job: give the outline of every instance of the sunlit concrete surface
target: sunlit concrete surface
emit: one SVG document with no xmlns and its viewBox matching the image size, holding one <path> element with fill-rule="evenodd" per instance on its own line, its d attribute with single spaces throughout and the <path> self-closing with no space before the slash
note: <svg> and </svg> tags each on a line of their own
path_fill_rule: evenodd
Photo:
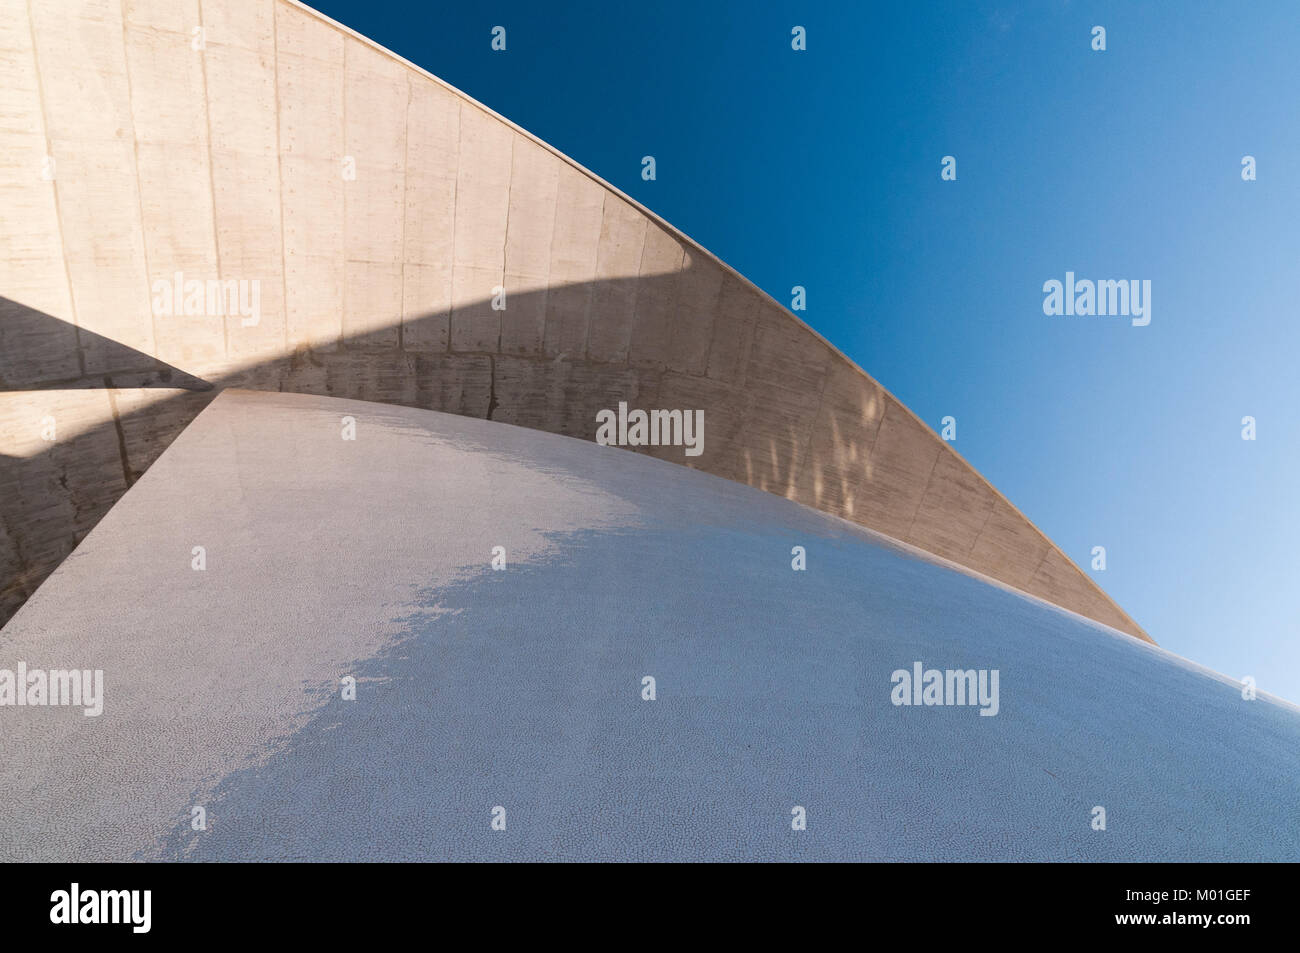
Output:
<svg viewBox="0 0 1300 953">
<path fill-rule="evenodd" d="M 1300 855 L 1294 812 L 1300 768 L 1300 712 L 1159 649 L 801 504 L 660 460 L 530 429 L 422 410 L 309 396 L 225 391 L 182 433 L 0 633 L 0 667 L 103 669 L 104 711 L 0 706 L 0 860 L 234 859 L 1296 860 Z M 920 661 L 927 667 L 999 670 L 999 714 L 986 718 L 977 707 L 894 707 L 890 674 Z M 807 830 L 790 829 L 795 806 L 807 809 Z M 357 678 L 356 701 L 341 698 L 343 677 Z M 791 569 L 794 546 L 805 547 L 807 570 Z M 1106 808 L 1107 830 L 1091 829 L 1094 807 Z M 191 829 L 193 808 L 206 809 L 207 830 Z M 643 677 L 656 679 L 657 699 L 642 700 Z M 506 809 L 506 830 L 490 827 L 496 806 Z M 495 547 L 504 547 L 505 569 L 490 568 Z M 192 568 L 201 545 L 207 569 Z"/>
<path fill-rule="evenodd" d="M 293 0 L 0 0 L 0 516 L 0 621 L 15 610 L 204 405 L 223 387 L 318 394 L 429 408 L 593 439 L 596 411 L 619 406 L 705 411 L 707 434 L 702 455 L 684 460 L 678 447 L 646 452 L 840 515 L 1135 635 L 1147 636 L 1076 564 L 905 406 L 796 316 L 675 228 L 574 161 L 433 76 Z M 257 314 L 184 312 L 159 294 L 179 281 L 236 283 L 239 306 L 258 288 Z"/>
</svg>

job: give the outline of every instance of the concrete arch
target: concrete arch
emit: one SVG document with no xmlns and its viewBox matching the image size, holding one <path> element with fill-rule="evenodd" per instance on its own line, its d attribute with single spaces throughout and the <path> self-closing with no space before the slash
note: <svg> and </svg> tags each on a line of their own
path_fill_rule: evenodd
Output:
<svg viewBox="0 0 1300 953">
<path fill-rule="evenodd" d="M 1 0 L 0 65 L 5 73 L 0 124 L 8 164 L 0 172 L 0 201 L 8 211 L 0 231 L 0 400 L 3 613 L 10 615 L 181 428 L 224 386 L 286 390 L 428 407 L 594 439 L 596 410 L 618 405 L 705 410 L 705 452 L 689 459 L 673 446 L 641 449 L 838 514 L 1142 639 L 1147 635 L 1028 520 L 903 405 L 802 322 L 687 237 L 568 158 L 439 80 L 293 0 Z M 156 288 L 179 273 L 186 279 L 257 283 L 259 317 L 158 314 Z M 37 437 L 46 418 L 57 422 L 57 439 Z M 499 288 L 508 296 L 504 312 L 491 307 Z"/>
</svg>

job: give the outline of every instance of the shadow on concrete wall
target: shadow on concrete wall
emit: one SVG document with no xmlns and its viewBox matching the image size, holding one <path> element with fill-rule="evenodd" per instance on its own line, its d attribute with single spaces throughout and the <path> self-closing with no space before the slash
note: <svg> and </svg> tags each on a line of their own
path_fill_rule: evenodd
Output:
<svg viewBox="0 0 1300 953">
<path fill-rule="evenodd" d="M 176 388 L 190 390 L 210 390 L 211 384 L 152 356 L 9 298 L 0 295 L 0 392 L 61 389 L 108 388 Z"/>
<path fill-rule="evenodd" d="M 792 497 L 807 452 L 820 394 L 799 395 L 814 412 L 785 418 L 782 431 L 759 446 L 741 446 L 742 431 L 754 394 L 746 386 L 746 365 L 758 311 L 724 333 L 741 338 L 733 366 L 693 376 L 669 369 L 665 360 L 640 355 L 668 352 L 681 274 L 613 279 L 512 294 L 505 311 L 492 311 L 490 297 L 451 313 L 431 313 L 339 340 L 333 348 L 305 348 L 223 374 L 200 377 L 11 300 L 0 299 L 14 320 L 5 333 L 0 375 L 7 392 L 104 389 L 108 399 L 76 427 L 61 426 L 58 439 L 42 445 L 34 453 L 0 458 L 0 622 L 6 621 L 217 393 L 228 387 L 303 393 L 413 406 L 505 422 L 593 441 L 597 411 L 627 401 L 630 407 L 706 410 L 705 453 L 685 459 L 680 447 L 635 449 Z M 411 342 L 454 341 L 458 320 L 473 321 L 480 330 L 485 319 L 502 322 L 497 351 L 434 350 Z M 851 500 L 856 480 L 819 473 L 816 496 Z M 32 426 L 43 408 L 57 407 L 57 394 L 32 395 L 30 419 L 3 421 L 4 429 Z M 118 388 L 175 388 L 128 406 Z M 613 332 L 615 361 L 591 359 L 590 334 L 599 333 L 606 354 Z M 511 341 L 525 340 L 535 333 L 537 346 L 510 353 Z M 653 302 L 653 318 L 638 322 L 639 302 Z M 69 369 L 105 368 L 105 372 L 68 376 Z M 597 311 L 606 306 L 621 316 L 601 321 Z M 862 406 L 862 419 L 879 416 L 878 408 Z M 68 413 L 86 416 L 85 405 L 75 405 Z"/>
</svg>

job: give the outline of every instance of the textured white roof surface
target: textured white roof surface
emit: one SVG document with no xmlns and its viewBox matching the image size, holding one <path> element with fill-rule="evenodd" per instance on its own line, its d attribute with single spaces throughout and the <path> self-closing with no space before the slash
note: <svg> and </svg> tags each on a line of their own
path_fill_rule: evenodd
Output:
<svg viewBox="0 0 1300 953">
<path fill-rule="evenodd" d="M 0 667 L 103 669 L 104 714 L 91 718 L 72 708 L 0 707 L 0 860 L 243 859 L 1297 860 L 1300 850 L 1294 807 L 1300 765 L 1300 712 L 1265 695 L 1245 702 L 1239 684 L 1159 649 L 894 545 L 858 526 L 745 486 L 614 448 L 495 423 L 409 408 L 305 396 L 226 391 L 179 437 L 0 634 Z M 894 707 L 890 674 L 919 662 L 933 669 L 998 669 L 1000 713 L 984 718 L 976 707 Z M 807 571 L 791 571 L 791 547 L 806 547 Z M 357 700 L 339 697 L 344 675 L 357 678 Z M 806 808 L 807 830 L 791 830 L 793 807 Z M 343 417 L 356 418 L 356 441 L 341 439 Z M 657 700 L 640 697 L 645 675 L 656 678 Z M 193 807 L 206 809 L 207 830 L 191 829 Z M 1093 807 L 1106 808 L 1106 831 L 1092 829 Z M 205 547 L 206 570 L 192 569 L 193 547 Z M 491 829 L 495 806 L 505 807 L 506 830 Z M 506 569 L 490 568 L 495 546 L 505 547 Z"/>
</svg>

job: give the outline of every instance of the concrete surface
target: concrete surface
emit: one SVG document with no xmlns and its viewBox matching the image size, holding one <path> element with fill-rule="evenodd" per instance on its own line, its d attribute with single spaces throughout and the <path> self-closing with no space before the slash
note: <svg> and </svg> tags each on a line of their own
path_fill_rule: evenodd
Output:
<svg viewBox="0 0 1300 953">
<path fill-rule="evenodd" d="M 618 406 L 706 411 L 705 454 L 685 461 L 676 447 L 647 451 L 852 519 L 1137 636 L 1146 635 L 1089 577 L 905 407 L 789 312 L 671 226 L 550 147 L 428 74 L 291 0 L 0 0 L 0 432 L 0 621 L 12 613 L 216 391 L 225 386 L 329 395 L 425 407 L 594 439 L 596 410 Z M 255 327 L 235 315 L 157 315 L 151 307 L 154 282 L 186 279 L 259 282 L 262 312 Z M 178 371 L 213 388 L 175 393 Z M 34 438 L 49 417 L 62 436 L 44 445 Z M 490 306 L 496 287 L 506 289 L 506 311 Z"/>
<path fill-rule="evenodd" d="M 422 410 L 298 395 L 226 391 L 173 443 L 0 634 L 0 667 L 103 669 L 104 710 L 96 719 L 70 708 L 0 708 L 0 860 L 239 859 L 1297 860 L 1300 832 L 1293 819 L 1300 768 L 1300 710 L 1265 696 L 1245 702 L 1238 684 L 1142 642 L 909 549 L 859 526 L 755 489 L 626 451 L 516 427 Z M 999 714 L 983 717 L 975 707 L 895 707 L 890 675 L 919 661 L 927 667 L 999 671 Z M 340 678 L 357 678 L 356 701 L 340 698 Z M 806 548 L 807 570 L 791 570 L 792 547 Z M 193 807 L 206 808 L 207 830 L 191 829 Z M 807 810 L 807 830 L 791 830 L 794 807 Z M 1106 831 L 1091 829 L 1094 807 L 1107 809 Z M 645 675 L 657 679 L 655 701 L 640 697 Z M 193 547 L 206 547 L 206 570 L 192 569 Z M 356 441 L 340 438 L 345 416 L 355 418 Z M 489 567 L 495 546 L 505 547 L 506 569 Z M 490 828 L 496 806 L 506 808 L 506 830 Z"/>
</svg>

